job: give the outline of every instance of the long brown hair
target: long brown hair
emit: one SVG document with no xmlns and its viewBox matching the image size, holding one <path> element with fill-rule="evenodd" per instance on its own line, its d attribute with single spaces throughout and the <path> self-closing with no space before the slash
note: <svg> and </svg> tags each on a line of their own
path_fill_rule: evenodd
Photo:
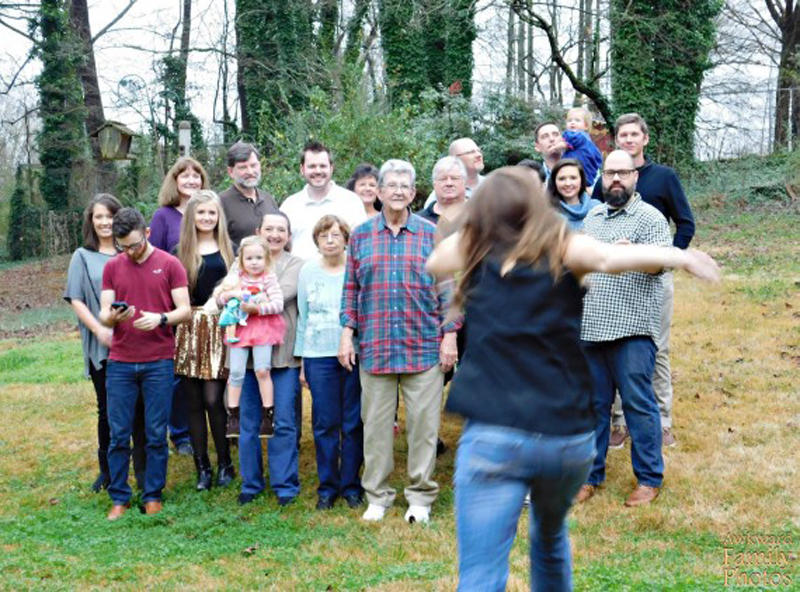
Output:
<svg viewBox="0 0 800 592">
<path fill-rule="evenodd" d="M 94 208 L 98 205 L 104 206 L 112 216 L 123 206 L 115 196 L 105 193 L 98 193 L 89 202 L 84 210 L 82 230 L 85 248 L 92 251 L 99 251 L 100 242 L 93 224 L 93 218 Z"/>
<path fill-rule="evenodd" d="M 190 168 L 196 171 L 201 177 L 202 182 L 201 189 L 205 190 L 209 188 L 208 176 L 202 165 L 195 159 L 191 157 L 180 157 L 173 165 L 167 173 L 158 194 L 158 205 L 164 207 L 174 207 L 180 205 L 180 197 L 177 186 L 177 177 L 186 170 Z"/>
<path fill-rule="evenodd" d="M 521 167 L 505 167 L 495 171 L 484 180 L 467 203 L 461 242 L 461 247 L 464 254 L 464 271 L 458 280 L 452 308 L 457 311 L 461 309 L 466 298 L 466 290 L 476 269 L 487 256 L 495 257 L 503 262 L 501 270 L 504 275 L 517 264 L 542 265 L 545 261 L 555 280 L 561 275 L 563 252 L 566 244 L 567 228 L 565 220 L 552 207 L 539 182 Z"/>
<path fill-rule="evenodd" d="M 189 200 L 181 222 L 180 234 L 177 251 L 177 256 L 186 271 L 190 290 L 194 290 L 203 258 L 199 252 L 198 245 L 196 223 L 196 210 L 199 205 L 207 203 L 214 203 L 218 212 L 218 221 L 214 233 L 214 237 L 219 247 L 221 255 L 228 269 L 230 269 L 234 256 L 227 228 L 226 218 L 219 197 L 212 190 L 201 190 L 195 192 Z"/>
</svg>

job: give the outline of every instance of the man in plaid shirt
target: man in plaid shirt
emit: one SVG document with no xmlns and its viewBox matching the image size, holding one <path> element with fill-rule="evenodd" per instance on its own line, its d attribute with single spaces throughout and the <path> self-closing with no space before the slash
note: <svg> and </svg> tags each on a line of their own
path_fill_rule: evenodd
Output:
<svg viewBox="0 0 800 592">
<path fill-rule="evenodd" d="M 415 171 L 410 163 L 392 158 L 380 169 L 379 194 L 383 207 L 382 212 L 353 230 L 349 245 L 341 309 L 342 333 L 338 359 L 348 370 L 354 366 L 356 351 L 352 338 L 357 331 L 362 391 L 362 417 L 364 425 L 364 467 L 362 482 L 369 505 L 363 516 L 365 520 L 381 520 L 394 501 L 396 493 L 387 481 L 394 467 L 393 450 L 393 425 L 399 384 L 405 401 L 409 484 L 403 492 L 410 506 L 404 518 L 410 522 L 428 522 L 431 506 L 438 494 L 438 485 L 433 479 L 444 373 L 450 370 L 456 362 L 456 323 L 444 323 L 449 294 L 438 288 L 434 278 L 423 269 L 434 246 L 435 227 L 410 211 L 409 206 L 415 195 Z"/>
<path fill-rule="evenodd" d="M 652 385 L 657 342 L 661 324 L 662 281 L 660 268 L 651 273 L 629 272 L 620 274 L 592 273 L 587 276 L 589 289 L 584 299 L 582 337 L 594 381 L 593 400 L 597 423 L 595 431 L 597 453 L 591 473 L 575 500 L 580 503 L 592 496 L 605 479 L 605 463 L 610 431 L 610 413 L 615 391 L 619 391 L 632 443 L 631 459 L 638 486 L 625 502 L 626 507 L 651 503 L 657 496 L 663 480 L 662 431 L 659 411 Z M 657 209 L 644 202 L 635 190 L 638 175 L 631 156 L 618 149 L 607 156 L 602 175 L 604 203 L 594 208 L 585 219 L 583 232 L 602 242 L 611 243 L 628 242 L 636 244 L 671 245 L 672 239 L 666 219 Z"/>
</svg>

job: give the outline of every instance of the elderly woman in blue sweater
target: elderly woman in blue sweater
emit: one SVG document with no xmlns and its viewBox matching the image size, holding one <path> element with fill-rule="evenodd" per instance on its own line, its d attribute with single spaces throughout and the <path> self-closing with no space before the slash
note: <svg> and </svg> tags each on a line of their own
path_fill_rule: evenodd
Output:
<svg viewBox="0 0 800 592">
<path fill-rule="evenodd" d="M 567 158 L 558 161 L 551 171 L 547 186 L 547 192 L 554 207 L 567 221 L 570 230 L 579 232 L 582 228 L 584 219 L 591 209 L 601 203 L 588 195 L 586 177 L 583 167 L 577 159 Z"/>
</svg>

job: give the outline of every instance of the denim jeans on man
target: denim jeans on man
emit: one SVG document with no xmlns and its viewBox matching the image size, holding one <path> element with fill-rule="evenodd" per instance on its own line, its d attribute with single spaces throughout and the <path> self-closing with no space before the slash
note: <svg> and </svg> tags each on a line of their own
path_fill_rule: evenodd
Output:
<svg viewBox="0 0 800 592">
<path fill-rule="evenodd" d="M 300 491 L 295 406 L 296 397 L 300 388 L 299 379 L 299 368 L 273 368 L 270 373 L 273 382 L 274 400 L 274 420 L 275 432 L 274 437 L 268 440 L 268 463 L 271 489 L 280 498 L 295 498 Z M 239 450 L 240 472 L 242 480 L 241 492 L 247 494 L 258 494 L 265 489 L 262 448 L 259 432 L 263 407 L 255 374 L 251 369 L 246 372 L 240 402 L 240 433 Z"/>
<path fill-rule="evenodd" d="M 108 456 L 110 475 L 109 494 L 115 505 L 129 503 L 132 493 L 128 481 L 130 454 L 130 444 L 137 400 L 141 392 L 144 404 L 144 418 L 146 442 L 146 465 L 144 489 L 142 498 L 144 502 L 161 500 L 162 492 L 166 482 L 168 458 L 167 429 L 172 399 L 174 364 L 172 358 L 147 362 L 121 362 L 109 360 L 106 372 L 107 402 L 111 439 Z"/>
<path fill-rule="evenodd" d="M 530 543 L 531 589 L 552 591 L 571 590 L 571 557 L 566 518 L 573 498 L 587 477 L 594 455 L 594 436 L 592 432 L 571 436 L 546 435 L 473 421 L 466 422 L 456 455 L 455 484 L 455 505 L 459 554 L 459 591 L 504 591 L 509 573 L 509 553 L 517 531 L 517 526 L 526 493 L 531 495 L 529 531 Z"/>
<path fill-rule="evenodd" d="M 350 373 L 341 365 L 336 357 L 304 358 L 304 372 L 312 395 L 312 421 L 319 481 L 318 494 L 321 498 L 361 495 L 362 489 L 359 474 L 363 461 L 363 426 L 361 418 L 361 388 L 357 364 Z"/>
<path fill-rule="evenodd" d="M 658 488 L 662 485 L 664 466 L 662 452 L 662 430 L 659 408 L 654 395 L 652 384 L 656 353 L 656 345 L 648 335 L 624 338 L 607 342 L 583 342 L 594 384 L 593 401 L 596 419 L 596 441 L 597 455 L 587 483 L 595 486 L 605 481 L 605 465 L 610 433 L 610 415 L 615 392 L 619 391 L 626 422 L 631 439 L 631 458 L 632 468 L 639 484 Z"/>
</svg>

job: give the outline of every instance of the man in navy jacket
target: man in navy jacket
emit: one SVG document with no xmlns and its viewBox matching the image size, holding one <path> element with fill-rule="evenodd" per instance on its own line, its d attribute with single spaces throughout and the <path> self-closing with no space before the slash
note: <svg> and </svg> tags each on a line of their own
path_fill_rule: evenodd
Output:
<svg viewBox="0 0 800 592">
<path fill-rule="evenodd" d="M 649 129 L 645 120 L 636 112 L 620 115 L 615 124 L 615 140 L 617 147 L 627 152 L 633 158 L 638 174 L 636 189 L 644 201 L 659 210 L 669 222 L 673 222 L 676 228 L 672 246 L 687 249 L 695 233 L 694 218 L 690 206 L 677 175 L 672 168 L 652 162 L 643 152 L 649 141 Z M 660 409 L 663 434 L 662 439 L 664 447 L 673 447 L 676 443 L 672 430 L 672 410 L 673 396 L 669 352 L 669 339 L 673 308 L 673 276 L 670 271 L 663 275 L 664 295 L 662 310 L 662 321 L 653 386 Z M 612 433 L 609 448 L 622 448 L 628 435 L 618 396 L 614 406 Z M 596 184 L 593 197 L 603 201 L 601 184 Z"/>
</svg>

